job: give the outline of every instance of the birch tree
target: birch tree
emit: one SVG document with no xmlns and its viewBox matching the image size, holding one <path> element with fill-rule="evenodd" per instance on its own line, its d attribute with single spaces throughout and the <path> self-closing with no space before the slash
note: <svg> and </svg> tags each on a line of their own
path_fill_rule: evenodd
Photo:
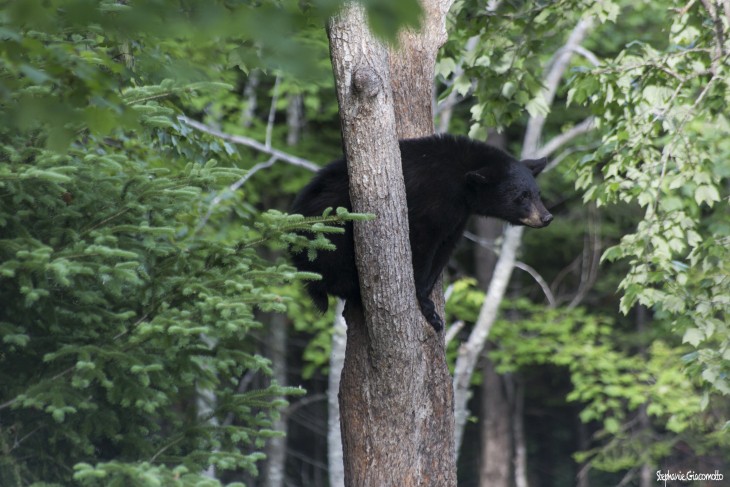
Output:
<svg viewBox="0 0 730 487">
<path fill-rule="evenodd" d="M 505 230 L 499 256 L 488 289 L 487 294 L 476 323 L 466 342 L 460 347 L 456 363 L 453 381 L 456 425 L 455 436 L 455 443 L 457 451 L 460 446 L 467 417 L 467 403 L 469 396 L 469 385 L 479 357 L 483 350 L 491 328 L 497 316 L 499 306 L 503 298 L 513 270 L 515 266 L 517 254 L 524 228 L 512 225 Z M 547 107 L 551 104 L 571 58 L 582 41 L 590 31 L 592 20 L 584 18 L 577 23 L 564 46 L 557 51 L 544 78 L 544 86 L 541 96 Z M 521 158 L 540 157 L 550 156 L 553 152 L 576 136 L 591 128 L 590 119 L 541 146 L 539 145 L 545 121 L 545 114 L 536 113 L 530 117 L 524 138 Z M 518 471 L 520 462 L 525 461 L 518 458 Z M 517 472 L 516 477 L 525 478 Z"/>
</svg>

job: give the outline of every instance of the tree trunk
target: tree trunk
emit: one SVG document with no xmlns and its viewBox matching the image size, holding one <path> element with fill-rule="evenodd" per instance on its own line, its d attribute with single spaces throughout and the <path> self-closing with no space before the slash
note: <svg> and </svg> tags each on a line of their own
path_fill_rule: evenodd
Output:
<svg viewBox="0 0 730 487">
<path fill-rule="evenodd" d="M 500 255 L 492 278 L 490 282 L 485 300 L 480 310 L 479 316 L 466 343 L 462 344 L 459 350 L 455 367 L 453 383 L 454 387 L 454 402 L 456 423 L 455 438 L 455 447 L 457 452 L 460 447 L 464 428 L 468 416 L 467 405 L 471 377 L 475 368 L 479 355 L 482 351 L 492 326 L 497 316 L 497 311 L 508 285 L 513 270 L 517 252 L 524 227 L 511 226 L 505 232 Z"/>
<path fill-rule="evenodd" d="M 350 194 L 354 211 L 376 214 L 376 221 L 354 223 L 355 249 L 362 296 L 362 307 L 347 303 L 345 317 L 348 324 L 346 356 L 340 386 L 340 406 L 346 486 L 456 486 L 455 465 L 452 444 L 453 422 L 449 384 L 442 337 L 427 324 L 416 302 L 408 234 L 407 208 L 397 138 L 413 134 L 424 135 L 420 111 L 398 116 L 399 121 L 411 116 L 417 119 L 397 131 L 387 51 L 369 32 L 362 7 L 356 3 L 348 3 L 330 23 L 329 34 L 350 183 Z M 431 83 L 434 70 L 430 68 L 427 85 Z M 395 75 L 405 77 L 413 75 L 407 71 Z M 399 80 L 398 87 L 406 84 Z"/>
<path fill-rule="evenodd" d="M 483 367 L 481 431 L 482 453 L 480 465 L 479 485 L 483 487 L 510 487 L 511 483 L 512 459 L 513 444 L 512 440 L 511 415 L 511 407 L 503 376 L 497 373 L 492 360 L 486 359 Z"/>
<path fill-rule="evenodd" d="M 439 49 L 447 39 L 445 23 L 446 15 L 454 0 L 421 0 L 420 4 L 423 10 L 422 26 L 420 31 L 406 30 L 400 33 L 398 47 L 390 52 L 390 67 L 392 91 L 398 139 L 428 136 L 434 133 L 432 97 L 436 58 Z"/>
<path fill-rule="evenodd" d="M 335 320 L 333 333 L 328 382 L 328 433 L 327 437 L 328 443 L 328 470 L 330 487 L 344 487 L 344 473 L 342 443 L 340 427 L 340 411 L 338 397 L 341 375 L 345 357 L 347 327 L 343 316 L 344 304 L 339 299 L 335 312 Z"/>
<path fill-rule="evenodd" d="M 287 146 L 293 146 L 298 144 L 303 131 L 305 122 L 304 115 L 303 98 L 301 94 L 293 94 L 288 96 L 287 111 Z"/>
<path fill-rule="evenodd" d="M 511 487 L 513 450 L 512 431 L 512 407 L 509 390 L 513 386 L 508 381 L 512 378 L 497 374 L 494 363 L 485 355 L 482 368 L 483 376 L 481 391 L 482 412 L 480 420 L 481 452 L 479 476 L 479 485 L 483 487 Z M 478 218 L 475 222 L 475 232 L 480 241 L 474 248 L 475 275 L 481 289 L 486 289 L 492 277 L 497 258 L 494 248 L 495 242 L 502 233 L 503 222 L 492 218 Z M 506 148 L 506 139 L 502 133 L 490 132 L 487 142 L 501 148 Z"/>
<path fill-rule="evenodd" d="M 266 451 L 265 477 L 267 487 L 283 487 L 285 478 L 286 446 L 286 438 L 287 424 L 285 415 L 281 414 L 273 423 L 271 429 L 283 435 L 271 437 L 267 444 Z M 272 377 L 279 385 L 287 385 L 286 347 L 287 341 L 287 320 L 283 314 L 270 314 L 269 327 L 269 333 L 268 356 L 271 361 Z"/>
<path fill-rule="evenodd" d="M 513 425 L 514 451 L 514 481 L 515 487 L 528 487 L 527 464 L 527 452 L 524 425 L 524 381 L 519 377 L 515 382 L 514 407 L 512 427 Z"/>
</svg>

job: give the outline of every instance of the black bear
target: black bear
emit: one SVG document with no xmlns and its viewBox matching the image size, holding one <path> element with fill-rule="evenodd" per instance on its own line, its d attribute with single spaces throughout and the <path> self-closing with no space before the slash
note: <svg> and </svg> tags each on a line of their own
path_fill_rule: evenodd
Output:
<svg viewBox="0 0 730 487">
<path fill-rule="evenodd" d="M 424 316 L 437 332 L 444 327 L 429 296 L 436 280 L 442 271 L 464 230 L 468 217 L 473 214 L 500 218 L 512 224 L 539 228 L 547 226 L 553 218 L 543 204 L 534 178 L 545 168 L 546 159 L 519 161 L 500 149 L 465 137 L 436 135 L 399 141 L 407 200 L 413 268 L 417 298 Z M 293 255 L 293 262 L 299 270 L 320 273 L 323 279 L 307 283 L 308 292 L 316 306 L 324 312 L 328 307 L 327 293 L 359 303 L 360 292 L 355 261 L 352 222 L 346 224 L 345 233 L 328 236 L 337 249 L 333 251 L 319 251 L 315 260 L 310 261 L 304 251 Z M 320 216 L 327 207 L 351 209 L 346 162 L 344 158 L 335 161 L 320 170 L 294 201 L 291 212 L 309 216 Z"/>
</svg>

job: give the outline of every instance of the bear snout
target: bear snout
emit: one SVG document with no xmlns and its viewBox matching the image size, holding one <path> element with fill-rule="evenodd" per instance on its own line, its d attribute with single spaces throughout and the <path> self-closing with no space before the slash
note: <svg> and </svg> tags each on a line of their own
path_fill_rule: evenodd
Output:
<svg viewBox="0 0 730 487">
<path fill-rule="evenodd" d="M 545 227 L 550 224 L 553 219 L 553 215 L 547 211 L 544 207 L 539 208 L 534 203 L 531 207 L 529 216 L 520 219 L 520 222 L 525 225 L 534 228 L 541 228 Z"/>
</svg>

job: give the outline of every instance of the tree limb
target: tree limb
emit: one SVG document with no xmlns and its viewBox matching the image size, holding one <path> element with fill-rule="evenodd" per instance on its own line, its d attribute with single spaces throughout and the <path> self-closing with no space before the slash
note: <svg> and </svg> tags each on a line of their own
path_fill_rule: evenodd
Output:
<svg viewBox="0 0 730 487">
<path fill-rule="evenodd" d="M 184 116 L 178 116 L 178 120 L 197 130 L 233 143 L 246 146 L 275 157 L 283 162 L 315 172 L 319 170 L 320 166 L 309 160 L 301 158 L 265 145 L 249 137 L 227 133 L 215 128 Z"/>
<path fill-rule="evenodd" d="M 556 300 L 550 286 L 547 282 L 534 268 L 523 262 L 519 261 L 515 261 L 515 267 L 528 273 L 542 289 L 551 308 L 556 306 Z M 478 245 L 490 250 L 491 252 L 496 253 L 496 251 L 493 246 L 489 245 L 488 240 L 479 237 L 471 232 L 465 231 L 464 236 Z M 446 299 L 448 302 L 448 292 L 451 286 L 448 287 Z M 450 342 L 446 339 L 446 343 Z"/>
<path fill-rule="evenodd" d="M 524 271 L 531 275 L 537 284 L 540 286 L 548 301 L 550 309 L 556 307 L 556 301 L 554 296 L 548 284 L 536 270 L 532 267 L 520 261 L 515 261 L 514 265 L 515 267 Z"/>
<path fill-rule="evenodd" d="M 478 359 L 497 316 L 497 311 L 504 295 L 511 276 L 516 258 L 516 253 L 524 228 L 520 226 L 510 226 L 504 233 L 502 249 L 477 320 L 467 341 L 461 345 L 456 362 L 453 379 L 455 419 L 455 444 L 458 451 L 467 417 L 467 404 L 470 381 Z"/>
<path fill-rule="evenodd" d="M 550 68 L 544 80 L 544 87 L 541 93 L 544 100 L 548 107 L 552 104 L 560 82 L 568 66 L 573 54 L 575 48 L 584 40 L 593 24 L 592 18 L 583 18 L 577 23 L 564 46 L 558 50 L 552 60 Z M 523 144 L 523 158 L 532 157 L 538 149 L 539 143 L 539 139 L 542 134 L 546 118 L 544 115 L 537 115 L 529 118 Z"/>
<path fill-rule="evenodd" d="M 195 228 L 192 234 L 197 234 L 206 224 L 212 214 L 214 209 L 223 199 L 226 193 L 232 193 L 239 189 L 241 186 L 257 172 L 262 169 L 270 167 L 279 159 L 274 154 L 268 161 L 256 164 L 241 178 L 226 189 L 219 191 L 218 193 L 211 202 L 206 213 Z"/>
<path fill-rule="evenodd" d="M 452 324 L 446 331 L 444 337 L 444 343 L 447 345 L 454 339 L 459 332 L 464 326 L 465 324 L 463 320 L 458 320 Z"/>
<path fill-rule="evenodd" d="M 590 116 L 566 131 L 554 137 L 535 152 L 535 157 L 548 157 L 560 148 L 570 142 L 577 137 L 591 131 L 595 126 L 595 117 Z"/>
</svg>

